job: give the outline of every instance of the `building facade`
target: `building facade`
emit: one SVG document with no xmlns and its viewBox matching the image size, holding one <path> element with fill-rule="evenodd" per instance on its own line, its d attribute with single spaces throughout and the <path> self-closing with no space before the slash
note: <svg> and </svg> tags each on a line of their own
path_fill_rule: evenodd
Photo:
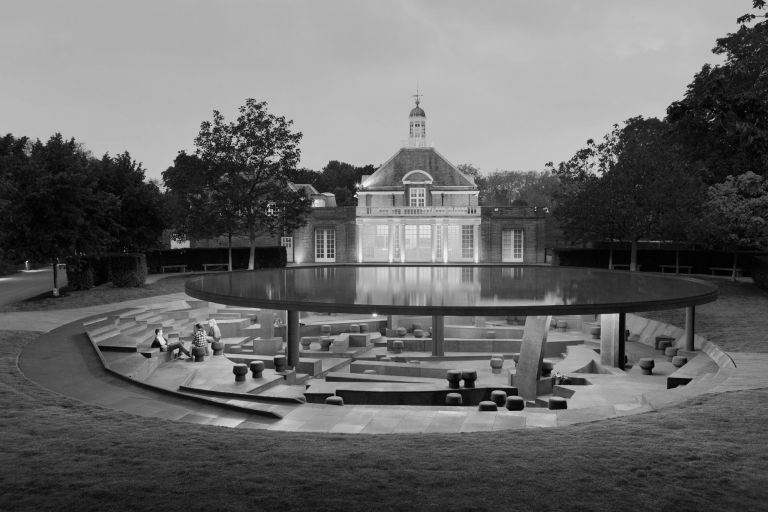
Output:
<svg viewBox="0 0 768 512">
<path fill-rule="evenodd" d="M 545 263 L 545 213 L 533 207 L 478 205 L 479 192 L 473 178 L 464 174 L 426 141 L 426 115 L 417 97 L 416 105 L 408 114 L 409 136 L 398 151 L 372 174 L 362 178 L 357 195 L 357 207 L 337 207 L 333 194 L 319 192 L 310 185 L 290 185 L 304 191 L 312 200 L 313 207 L 306 226 L 287 236 L 277 238 L 265 237 L 257 242 L 261 245 L 284 245 L 290 263 L 360 263 L 383 264 L 424 263 L 444 264 L 465 263 Z M 227 241 L 220 240 L 200 241 L 192 246 L 223 246 Z"/>
</svg>

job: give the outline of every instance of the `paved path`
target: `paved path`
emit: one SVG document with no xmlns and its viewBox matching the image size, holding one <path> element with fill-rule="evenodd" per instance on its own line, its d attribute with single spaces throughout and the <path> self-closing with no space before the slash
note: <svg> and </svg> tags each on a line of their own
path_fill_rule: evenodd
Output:
<svg viewBox="0 0 768 512">
<path fill-rule="evenodd" d="M 84 334 L 80 320 L 131 307 L 187 298 L 185 294 L 180 293 L 78 309 L 22 313 L 0 313 L 0 329 L 45 332 L 23 349 L 18 362 L 22 372 L 34 381 L 53 391 L 90 403 L 139 415 L 159 417 L 193 423 L 222 425 L 231 427 L 320 432 L 364 433 L 451 432 L 558 426 L 643 412 L 687 400 L 693 390 L 683 387 L 663 393 L 663 398 L 649 403 L 621 404 L 562 411 L 549 411 L 545 409 L 528 409 L 524 412 L 481 413 L 472 408 L 373 406 L 354 406 L 336 407 L 308 404 L 301 406 L 281 420 L 274 420 L 242 412 L 224 409 L 130 383 L 104 370 Z M 738 368 L 724 372 L 714 392 L 768 387 L 768 354 L 731 353 Z"/>
<path fill-rule="evenodd" d="M 15 303 L 41 294 L 51 290 L 53 286 L 53 273 L 52 268 L 27 271 L 22 271 L 6 276 L 0 276 L 0 306 Z M 67 285 L 66 272 L 62 271 L 59 274 L 59 287 Z"/>
</svg>

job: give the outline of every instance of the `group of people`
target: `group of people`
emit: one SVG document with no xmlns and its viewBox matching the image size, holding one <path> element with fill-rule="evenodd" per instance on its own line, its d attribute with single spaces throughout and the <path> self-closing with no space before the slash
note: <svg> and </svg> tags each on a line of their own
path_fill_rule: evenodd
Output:
<svg viewBox="0 0 768 512">
<path fill-rule="evenodd" d="M 205 349 L 205 355 L 210 355 L 209 343 L 220 340 L 221 336 L 221 331 L 215 319 L 211 319 L 207 322 L 209 328 L 207 334 L 201 322 L 195 324 L 192 342 L 192 347 L 199 347 Z M 151 346 L 157 348 L 164 352 L 172 352 L 173 359 L 179 359 L 183 353 L 189 359 L 193 359 L 191 352 L 186 348 L 181 340 L 173 341 L 168 341 L 165 337 L 161 327 L 155 330 L 155 337 Z"/>
</svg>

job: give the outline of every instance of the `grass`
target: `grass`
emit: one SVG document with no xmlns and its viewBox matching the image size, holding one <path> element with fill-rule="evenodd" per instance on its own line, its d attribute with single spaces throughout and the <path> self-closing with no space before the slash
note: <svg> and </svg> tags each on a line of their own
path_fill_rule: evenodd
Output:
<svg viewBox="0 0 768 512">
<path fill-rule="evenodd" d="M 27 311 L 41 311 L 78 308 L 156 296 L 180 292 L 184 292 L 184 283 L 194 274 L 189 274 L 181 276 L 174 276 L 161 279 L 153 283 L 141 287 L 117 288 L 110 283 L 89 290 L 75 291 L 65 289 L 61 297 L 54 297 L 47 293 L 16 303 L 0 307 L 0 312 Z"/>
<path fill-rule="evenodd" d="M 343 435 L 269 432 L 194 425 L 131 415 L 85 404 L 50 392 L 24 378 L 15 362 L 23 346 L 36 338 L 37 333 L 0 331 L 0 502 L 0 510 L 96 510 L 233 511 L 284 510 L 330 511 L 423 510 L 427 511 L 566 510 L 677 510 L 763 510 L 768 496 L 764 478 L 768 463 L 766 430 L 768 389 L 701 396 L 682 405 L 642 415 L 552 429 L 442 435 Z M 753 287 L 722 282 L 722 298 L 711 319 L 702 306 L 696 322 L 706 329 L 727 335 L 733 315 L 752 313 L 741 308 L 768 304 L 768 296 Z M 749 347 L 760 345 L 762 314 L 740 324 Z"/>
</svg>

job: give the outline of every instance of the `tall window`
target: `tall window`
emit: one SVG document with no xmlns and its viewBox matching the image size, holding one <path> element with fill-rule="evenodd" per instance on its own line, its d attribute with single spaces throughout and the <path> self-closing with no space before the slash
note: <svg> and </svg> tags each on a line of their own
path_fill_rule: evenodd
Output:
<svg viewBox="0 0 768 512">
<path fill-rule="evenodd" d="M 422 187 L 410 188 L 409 202 L 409 206 L 414 207 L 426 207 L 426 189 Z"/>
<path fill-rule="evenodd" d="M 335 262 L 335 230 L 328 228 L 321 228 L 315 230 L 315 261 L 320 262 Z"/>
<path fill-rule="evenodd" d="M 474 227 L 471 225 L 461 225 L 461 250 L 462 258 L 473 258 L 474 254 Z"/>
<path fill-rule="evenodd" d="M 522 229 L 507 229 L 502 231 L 502 262 L 523 262 L 523 256 L 524 238 Z"/>
<path fill-rule="evenodd" d="M 294 260 L 293 241 L 293 237 L 281 237 L 280 244 L 286 248 L 287 262 L 293 262 Z"/>
</svg>

